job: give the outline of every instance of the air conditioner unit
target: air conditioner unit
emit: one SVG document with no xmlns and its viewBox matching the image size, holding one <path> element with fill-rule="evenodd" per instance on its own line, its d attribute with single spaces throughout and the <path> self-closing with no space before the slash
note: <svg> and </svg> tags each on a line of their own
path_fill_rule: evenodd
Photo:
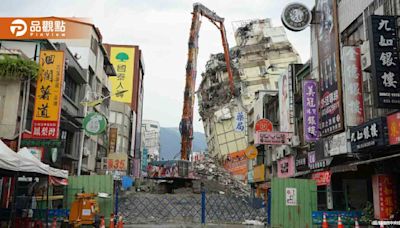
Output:
<svg viewBox="0 0 400 228">
<path fill-rule="evenodd" d="M 291 143 L 293 147 L 299 146 L 300 144 L 300 140 L 299 136 L 295 135 L 292 137 L 292 139 Z"/>
<path fill-rule="evenodd" d="M 368 72 L 370 71 L 371 63 L 371 55 L 369 45 L 369 41 L 365 41 L 361 46 L 361 67 L 363 71 L 367 71 Z"/>
</svg>

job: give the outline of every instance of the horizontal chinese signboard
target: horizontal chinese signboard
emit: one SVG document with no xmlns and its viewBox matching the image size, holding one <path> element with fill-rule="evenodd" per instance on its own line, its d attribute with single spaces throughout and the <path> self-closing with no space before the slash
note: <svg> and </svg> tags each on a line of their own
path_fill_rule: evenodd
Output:
<svg viewBox="0 0 400 228">
<path fill-rule="evenodd" d="M 49 139 L 58 139 L 59 135 L 59 130 L 62 90 L 64 71 L 64 51 L 55 51 L 49 50 L 49 51 L 40 51 L 39 72 L 37 80 L 35 102 L 32 121 L 32 138 Z"/>
<path fill-rule="evenodd" d="M 399 108 L 400 102 L 400 70 L 399 66 L 400 64 L 397 46 L 398 41 L 397 37 L 396 16 L 385 16 L 371 15 L 369 19 L 369 23 L 368 27 L 370 44 L 371 60 L 372 72 L 371 72 L 373 81 L 375 96 L 375 103 L 378 108 Z"/>
<path fill-rule="evenodd" d="M 400 142 L 400 112 L 397 112 L 397 113 L 387 116 L 387 122 L 389 138 L 389 143 L 390 145 L 399 144 Z"/>
<path fill-rule="evenodd" d="M 351 138 L 351 146 L 352 152 L 356 152 L 363 149 L 368 148 L 386 145 L 387 144 L 386 140 L 387 136 L 387 125 L 385 117 L 380 117 L 371 120 L 363 124 L 356 127 L 352 127 L 350 130 Z"/>
<path fill-rule="evenodd" d="M 312 179 L 316 181 L 317 186 L 321 186 L 330 185 L 331 177 L 331 173 L 328 171 L 322 171 L 320 172 L 312 173 Z"/>
<path fill-rule="evenodd" d="M 289 145 L 291 144 L 291 140 L 293 133 L 285 132 L 256 132 L 255 137 L 255 144 L 262 145 Z"/>
<path fill-rule="evenodd" d="M 127 169 L 128 158 L 126 153 L 112 153 L 108 155 L 107 162 L 107 170 L 111 171 L 116 170 L 122 171 L 126 171 Z"/>
</svg>

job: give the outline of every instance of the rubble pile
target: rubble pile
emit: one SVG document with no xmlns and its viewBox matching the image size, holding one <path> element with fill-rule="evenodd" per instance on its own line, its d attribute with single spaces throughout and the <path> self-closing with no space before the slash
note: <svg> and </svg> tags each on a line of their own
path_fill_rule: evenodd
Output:
<svg viewBox="0 0 400 228">
<path fill-rule="evenodd" d="M 237 179 L 233 176 L 226 170 L 215 162 L 212 158 L 207 158 L 201 161 L 197 161 L 193 163 L 193 167 L 195 175 L 200 179 L 199 181 L 203 183 L 207 191 L 212 192 L 216 192 L 221 194 L 225 193 L 229 195 L 242 196 L 250 196 L 250 187 L 245 183 Z"/>
</svg>

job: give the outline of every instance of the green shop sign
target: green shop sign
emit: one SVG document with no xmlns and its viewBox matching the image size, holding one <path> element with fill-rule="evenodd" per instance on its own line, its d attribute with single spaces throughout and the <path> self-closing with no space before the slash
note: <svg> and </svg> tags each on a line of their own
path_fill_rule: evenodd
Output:
<svg viewBox="0 0 400 228">
<path fill-rule="evenodd" d="M 86 133 L 90 135 L 97 135 L 103 133 L 105 130 L 107 125 L 107 121 L 105 117 L 101 114 L 96 112 L 91 112 L 84 118 L 83 122 L 83 126 L 85 130 Z"/>
</svg>

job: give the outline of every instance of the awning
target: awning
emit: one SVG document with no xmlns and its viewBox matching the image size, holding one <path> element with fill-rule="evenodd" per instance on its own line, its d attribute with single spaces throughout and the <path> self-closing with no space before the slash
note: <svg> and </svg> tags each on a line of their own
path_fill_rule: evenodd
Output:
<svg viewBox="0 0 400 228">
<path fill-rule="evenodd" d="M 380 161 L 389 159 L 393 158 L 400 157 L 400 153 L 396 154 L 388 156 L 376 158 L 363 161 L 355 162 L 348 165 L 350 165 L 354 166 L 358 165 L 367 164 Z"/>
<path fill-rule="evenodd" d="M 39 160 L 33 155 L 31 153 L 28 148 L 23 148 L 17 153 L 12 150 L 5 144 L 0 140 L 0 169 L 8 170 L 16 172 L 20 172 L 35 173 L 57 177 L 62 178 L 68 178 L 68 171 L 54 168 L 44 163 Z"/>
<path fill-rule="evenodd" d="M 14 171 L 19 171 L 19 165 L 18 167 L 19 161 L 18 155 L 5 144 L 0 140 L 0 168 L 2 169 Z"/>
</svg>

